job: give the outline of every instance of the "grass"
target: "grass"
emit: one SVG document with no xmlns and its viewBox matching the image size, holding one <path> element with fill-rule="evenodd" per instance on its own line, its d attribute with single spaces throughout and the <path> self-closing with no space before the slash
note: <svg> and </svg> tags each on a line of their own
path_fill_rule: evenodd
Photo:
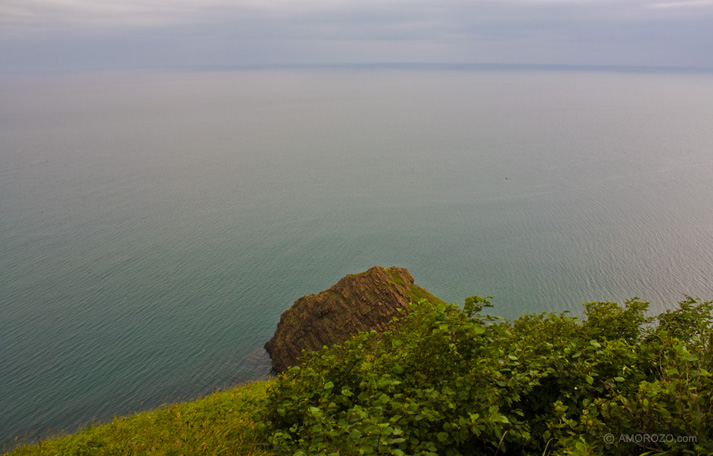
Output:
<svg viewBox="0 0 713 456">
<path fill-rule="evenodd" d="M 414 285 L 411 290 L 410 301 L 415 303 L 421 301 L 419 300 L 425 299 L 430 302 L 434 304 L 447 304 L 446 302 L 436 297 L 426 290 L 418 286 Z"/>
<path fill-rule="evenodd" d="M 17 448 L 8 455 L 14 456 L 51 456 L 110 455 L 224 455 L 250 456 L 273 455 L 266 443 L 260 437 L 250 416 L 258 401 L 263 398 L 270 380 L 247 384 L 190 402 L 176 404 L 155 410 L 115 419 L 109 423 L 91 426 L 75 434 L 53 438 Z"/>
</svg>

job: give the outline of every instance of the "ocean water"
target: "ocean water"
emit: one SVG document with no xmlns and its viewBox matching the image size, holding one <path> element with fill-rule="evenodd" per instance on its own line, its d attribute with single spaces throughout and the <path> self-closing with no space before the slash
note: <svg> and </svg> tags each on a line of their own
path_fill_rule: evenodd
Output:
<svg viewBox="0 0 713 456">
<path fill-rule="evenodd" d="M 203 395 L 219 388 L 268 375 L 270 364 L 261 347 L 272 334 L 282 312 L 301 296 L 328 288 L 342 276 L 377 265 L 408 267 L 418 283 L 446 301 L 459 302 L 473 294 L 494 296 L 495 313 L 512 319 L 524 312 L 581 312 L 584 301 L 649 299 L 653 314 L 671 307 L 686 294 L 713 300 L 713 74 L 586 71 L 325 68 L 321 69 L 133 72 L 0 78 L 0 439 L 74 430 L 82 424 Z"/>
</svg>

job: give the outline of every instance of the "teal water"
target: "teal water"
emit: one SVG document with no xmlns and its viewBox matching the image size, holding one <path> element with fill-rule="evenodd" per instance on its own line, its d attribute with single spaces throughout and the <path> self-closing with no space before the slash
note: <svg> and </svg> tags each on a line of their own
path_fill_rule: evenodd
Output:
<svg viewBox="0 0 713 456">
<path fill-rule="evenodd" d="M 512 318 L 524 312 L 580 310 L 583 302 L 643 297 L 656 313 L 672 306 L 686 294 L 713 299 L 713 74 L 609 73 L 605 72 L 322 69 L 127 73 L 0 78 L 0 438 L 75 429 L 78 425 L 209 393 L 214 389 L 267 375 L 269 364 L 260 348 L 273 332 L 280 315 L 299 296 L 324 290 L 343 276 L 376 265 L 408 267 L 418 283 L 444 299 L 459 302 L 471 294 L 494 295 L 495 313 Z"/>
</svg>

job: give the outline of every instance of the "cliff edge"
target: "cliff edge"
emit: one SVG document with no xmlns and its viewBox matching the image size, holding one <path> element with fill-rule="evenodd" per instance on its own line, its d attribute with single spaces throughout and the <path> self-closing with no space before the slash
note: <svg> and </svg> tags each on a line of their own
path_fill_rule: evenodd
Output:
<svg viewBox="0 0 713 456">
<path fill-rule="evenodd" d="M 319 293 L 300 297 L 290 308 L 283 312 L 274 335 L 265 345 L 266 350 L 271 354 L 273 368 L 279 373 L 296 364 L 303 350 L 311 351 L 343 342 L 350 337 L 362 331 L 384 331 L 389 321 L 398 315 L 397 309 L 406 309 L 408 304 L 424 298 L 432 302 L 443 302 L 426 290 L 414 284 L 414 279 L 406 269 L 395 267 L 386 268 L 375 266 L 364 272 L 345 276 L 330 288 Z"/>
</svg>

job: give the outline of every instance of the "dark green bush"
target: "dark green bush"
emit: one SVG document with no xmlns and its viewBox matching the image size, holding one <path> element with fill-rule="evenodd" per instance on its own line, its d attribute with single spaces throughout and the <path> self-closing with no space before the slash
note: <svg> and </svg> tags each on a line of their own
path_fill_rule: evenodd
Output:
<svg viewBox="0 0 713 456">
<path fill-rule="evenodd" d="M 372 455 L 615 454 L 707 454 L 713 451 L 712 357 L 711 304 L 689 298 L 673 310 L 659 316 L 656 325 L 645 317 L 648 304 L 634 299 L 622 307 L 615 303 L 588 303 L 585 308 L 585 319 L 553 314 L 525 315 L 512 322 L 481 314 L 482 308 L 489 305 L 489 298 L 469 297 L 463 307 L 416 302 L 385 334 L 363 333 L 342 344 L 307 355 L 301 367 L 292 368 L 271 387 L 260 421 L 276 450 L 292 454 Z"/>
</svg>

